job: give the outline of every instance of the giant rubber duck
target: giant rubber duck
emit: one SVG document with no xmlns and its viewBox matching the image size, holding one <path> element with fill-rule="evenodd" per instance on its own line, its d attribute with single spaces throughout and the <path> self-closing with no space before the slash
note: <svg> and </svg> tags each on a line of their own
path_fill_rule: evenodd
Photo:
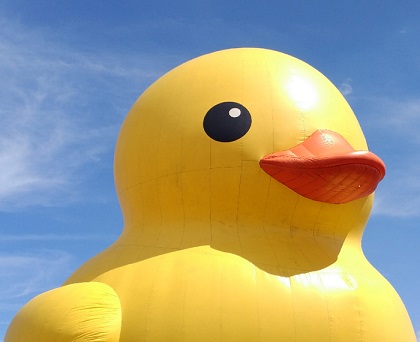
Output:
<svg viewBox="0 0 420 342">
<path fill-rule="evenodd" d="M 167 73 L 146 90 L 135 103 L 122 126 L 115 152 L 115 183 L 124 218 L 124 231 L 114 244 L 79 268 L 63 286 L 40 295 L 24 306 L 13 321 L 6 336 L 6 341 L 360 341 L 415 341 L 414 331 L 403 303 L 394 289 L 365 258 L 361 246 L 362 235 L 372 206 L 374 190 L 385 174 L 385 166 L 379 157 L 369 151 L 360 126 L 348 103 L 330 81 L 309 65 L 288 55 L 265 49 L 242 48 L 215 52 L 192 60 Z"/>
</svg>

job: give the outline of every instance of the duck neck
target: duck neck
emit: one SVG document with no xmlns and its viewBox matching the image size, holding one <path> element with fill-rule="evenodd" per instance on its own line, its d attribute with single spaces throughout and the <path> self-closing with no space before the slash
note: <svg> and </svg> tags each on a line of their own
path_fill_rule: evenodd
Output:
<svg viewBox="0 0 420 342">
<path fill-rule="evenodd" d="M 116 244 L 143 246 L 152 249 L 156 255 L 202 246 L 207 246 L 223 252 L 236 254 L 269 273 L 286 276 L 318 270 L 326 267 L 335 262 L 349 233 L 353 231 L 359 242 L 370 211 L 372 201 L 371 197 L 340 205 L 328 204 L 309 200 L 294 194 L 288 189 L 280 188 L 278 184 L 273 183 L 257 198 L 252 198 L 243 192 L 237 196 L 238 201 L 232 201 L 227 187 L 225 197 L 221 191 L 209 196 L 199 189 L 190 189 L 193 195 L 187 193 L 185 186 L 182 192 L 176 190 L 176 179 L 168 180 L 166 184 L 156 181 L 148 182 L 131 188 L 119 194 L 122 205 L 125 224 L 124 232 Z"/>
</svg>

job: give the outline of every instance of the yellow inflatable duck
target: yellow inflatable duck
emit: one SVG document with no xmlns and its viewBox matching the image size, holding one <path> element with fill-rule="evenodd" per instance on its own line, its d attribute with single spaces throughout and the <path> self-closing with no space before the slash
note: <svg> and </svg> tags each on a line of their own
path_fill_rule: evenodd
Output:
<svg viewBox="0 0 420 342">
<path fill-rule="evenodd" d="M 300 60 L 272 50 L 242 48 L 217 52 L 194 59 L 167 73 L 141 95 L 129 113 L 121 129 L 115 153 L 115 182 L 124 217 L 124 230 L 120 238 L 109 248 L 86 263 L 69 278 L 64 286 L 36 297 L 19 312 L 9 328 L 5 341 L 360 341 L 403 342 L 415 341 L 414 331 L 403 303 L 393 288 L 366 260 L 361 249 L 361 239 L 372 206 L 373 192 L 385 173 L 384 163 L 368 150 L 362 131 L 351 109 L 339 91 L 320 73 Z"/>
</svg>

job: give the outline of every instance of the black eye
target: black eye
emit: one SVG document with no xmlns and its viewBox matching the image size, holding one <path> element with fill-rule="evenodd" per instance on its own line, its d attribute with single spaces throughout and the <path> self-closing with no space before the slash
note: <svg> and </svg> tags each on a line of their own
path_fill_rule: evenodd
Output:
<svg viewBox="0 0 420 342">
<path fill-rule="evenodd" d="M 224 142 L 229 142 L 237 140 L 246 134 L 251 126 L 252 120 L 249 111 L 241 104 L 234 102 L 224 102 L 216 105 L 208 111 L 204 118 L 203 125 L 204 129 L 208 136 L 217 141 Z"/>
</svg>

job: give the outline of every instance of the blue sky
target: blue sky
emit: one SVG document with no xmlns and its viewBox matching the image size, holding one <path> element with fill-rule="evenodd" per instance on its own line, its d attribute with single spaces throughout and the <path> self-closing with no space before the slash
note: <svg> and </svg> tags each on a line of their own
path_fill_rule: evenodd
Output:
<svg viewBox="0 0 420 342">
<path fill-rule="evenodd" d="M 363 245 L 366 256 L 394 286 L 404 301 L 420 337 L 420 278 L 418 245 L 420 241 L 420 136 L 418 132 L 420 125 L 420 1 L 276 1 L 90 1 L 2 0 L 0 6 L 0 339 L 17 310 L 28 300 L 39 293 L 60 285 L 78 266 L 114 241 L 122 230 L 122 219 L 113 184 L 113 151 L 120 125 L 134 101 L 154 80 L 177 65 L 199 55 L 225 48 L 247 46 L 263 47 L 285 52 L 306 61 L 326 75 L 345 95 L 362 125 L 371 150 L 382 158 L 387 166 L 387 175 L 377 190 L 374 209 L 366 230 Z"/>
</svg>

